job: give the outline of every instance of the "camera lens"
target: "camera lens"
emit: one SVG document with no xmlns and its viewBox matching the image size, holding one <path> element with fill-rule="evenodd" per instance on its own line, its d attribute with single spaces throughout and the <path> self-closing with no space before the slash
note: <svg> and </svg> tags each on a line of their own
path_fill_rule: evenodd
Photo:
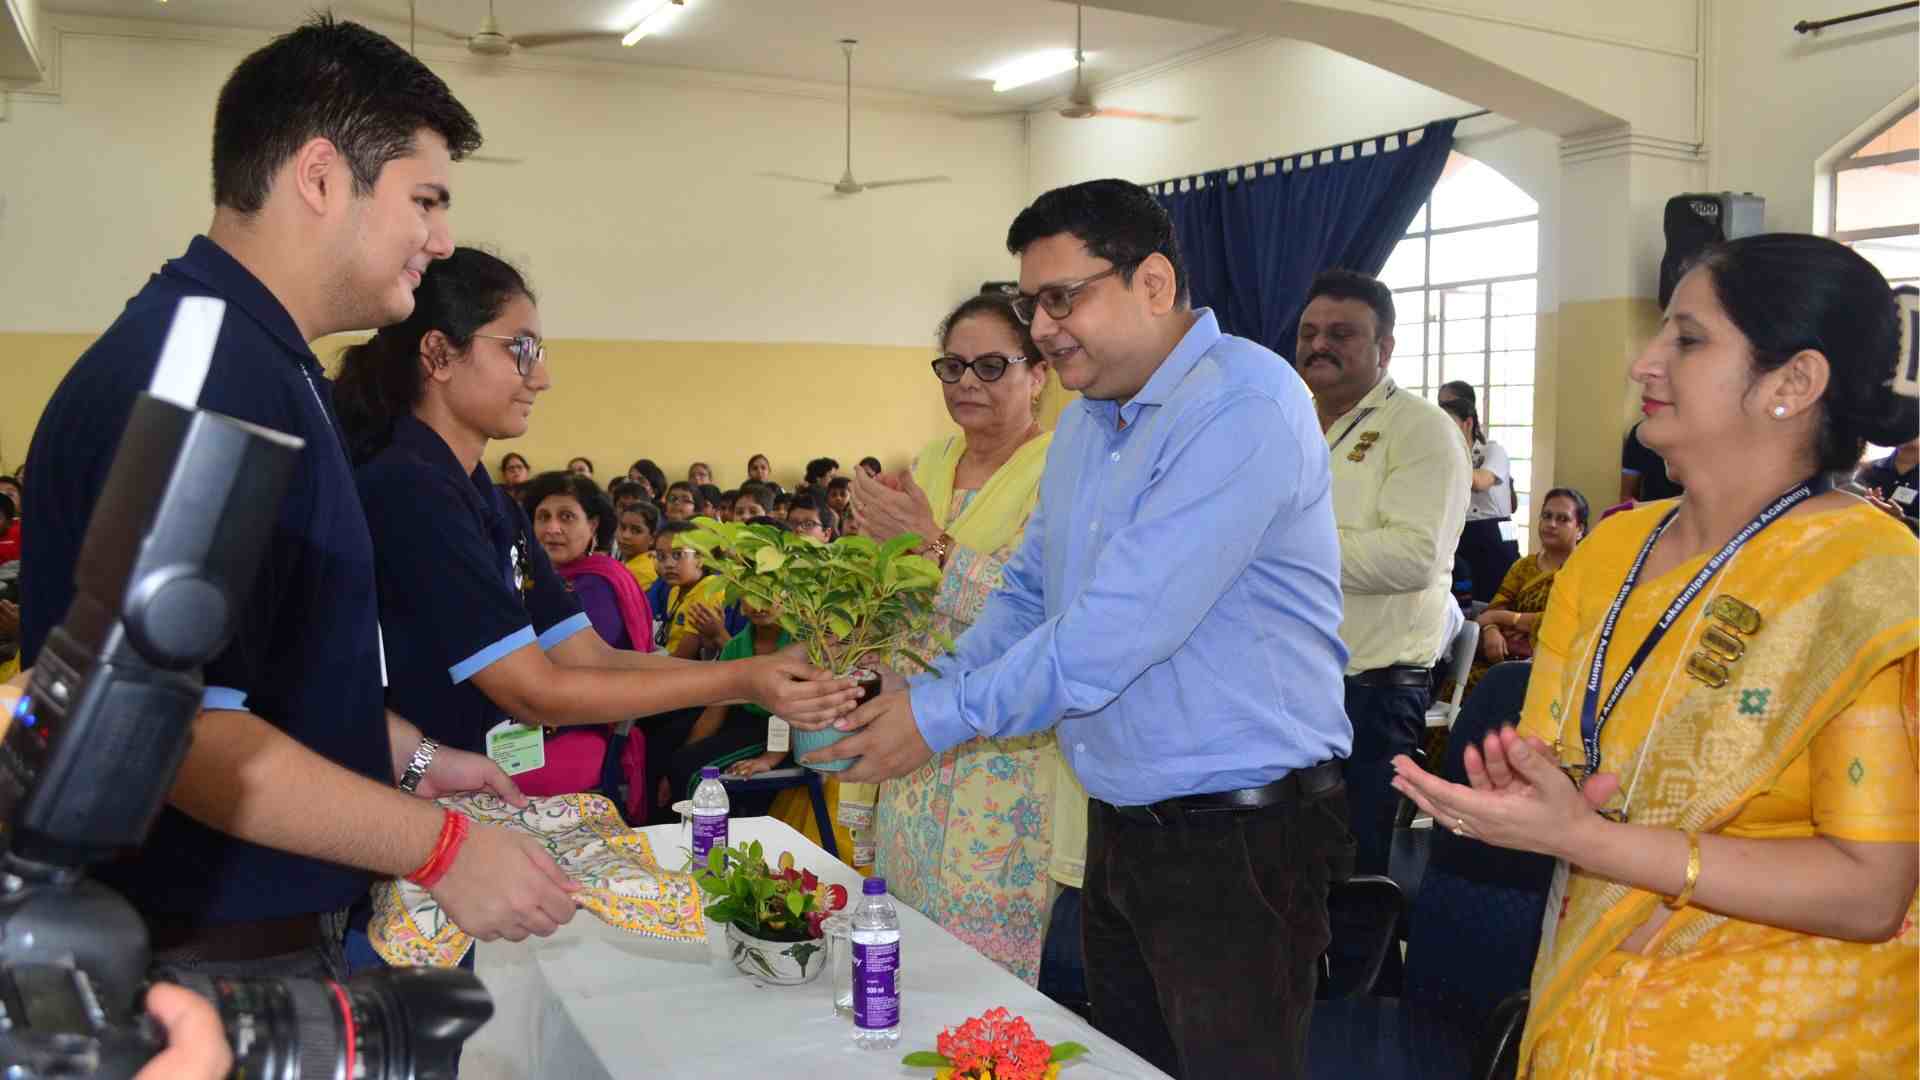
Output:
<svg viewBox="0 0 1920 1080">
<path fill-rule="evenodd" d="M 216 1003 L 234 1056 L 234 1075 L 265 1080 L 451 1080 L 456 1076 L 461 1044 L 493 1014 L 491 1000 L 475 975 L 466 971 L 429 968 L 396 968 L 364 973 L 344 984 L 319 979 L 233 979 L 181 973 L 166 976 Z"/>
</svg>

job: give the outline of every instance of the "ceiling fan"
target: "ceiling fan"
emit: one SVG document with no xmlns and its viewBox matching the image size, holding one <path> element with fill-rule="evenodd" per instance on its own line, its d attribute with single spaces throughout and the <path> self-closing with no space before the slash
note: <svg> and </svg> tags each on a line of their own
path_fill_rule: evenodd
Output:
<svg viewBox="0 0 1920 1080">
<path fill-rule="evenodd" d="M 1192 122 L 1195 118 L 1191 116 L 1173 115 L 1118 108 L 1096 107 L 1092 101 L 1090 91 L 1085 80 L 1083 42 L 1083 6 L 1076 3 L 1075 81 L 1066 106 L 1058 111 L 1062 117 L 1075 120 L 1093 118 L 1128 119 L 1177 124 Z"/>
<path fill-rule="evenodd" d="M 829 187 L 840 195 L 854 195 L 869 189 L 951 181 L 949 176 L 938 175 L 864 182 L 855 181 L 851 167 L 851 68 L 853 51 L 858 42 L 853 39 L 842 39 L 839 43 L 845 56 L 846 72 L 846 161 L 844 173 L 836 182 L 780 172 L 762 172 L 762 176 Z"/>
<path fill-rule="evenodd" d="M 507 56 L 517 49 L 532 49 L 556 45 L 605 40 L 619 41 L 623 34 L 606 31 L 570 31 L 511 35 L 501 30 L 495 15 L 493 0 L 488 0 L 487 12 L 474 32 L 463 32 L 415 20 L 413 3 L 409 2 L 410 49 L 412 45 L 412 29 L 417 27 L 462 43 L 472 54 L 489 57 Z M 674 5 L 684 5 L 685 0 L 666 0 Z"/>
</svg>

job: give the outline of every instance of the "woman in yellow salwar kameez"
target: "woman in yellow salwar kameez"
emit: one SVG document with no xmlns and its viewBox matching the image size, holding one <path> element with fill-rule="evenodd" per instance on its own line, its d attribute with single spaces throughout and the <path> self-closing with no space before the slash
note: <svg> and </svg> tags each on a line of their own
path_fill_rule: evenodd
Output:
<svg viewBox="0 0 1920 1080">
<path fill-rule="evenodd" d="M 1401 758 L 1396 785 L 1455 832 L 1563 859 L 1547 909 L 1521 1054 L 1523 1077 L 1907 1077 L 1920 1070 L 1920 939 L 1913 922 L 1920 857 L 1916 699 L 1920 697 L 1920 545 L 1902 524 L 1821 479 L 1857 460 L 1860 439 L 1898 444 L 1920 427 L 1914 404 L 1888 389 L 1900 345 L 1891 292 L 1872 266 L 1842 246 L 1816 237 L 1773 235 L 1738 240 L 1708 253 L 1677 288 L 1660 332 L 1632 369 L 1648 412 L 1640 436 L 1688 487 L 1682 499 L 1645 506 L 1605 521 L 1560 572 L 1541 628 L 1523 721 L 1467 753 L 1471 787 L 1445 783 Z"/>
</svg>

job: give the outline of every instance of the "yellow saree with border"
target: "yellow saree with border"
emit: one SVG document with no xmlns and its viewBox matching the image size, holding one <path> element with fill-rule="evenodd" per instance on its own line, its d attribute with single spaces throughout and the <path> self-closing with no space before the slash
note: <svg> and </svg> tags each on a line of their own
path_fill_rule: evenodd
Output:
<svg viewBox="0 0 1920 1080">
<path fill-rule="evenodd" d="M 1916 765 L 1916 648 L 1920 646 L 1920 544 L 1892 518 L 1863 505 L 1790 514 L 1753 538 L 1678 619 L 1619 702 L 1601 735 L 1601 771 L 1619 772 L 1631 822 L 1740 837 L 1809 837 L 1910 844 L 1920 840 L 1920 765 Z M 1623 1080 L 1628 1077 L 1914 1077 L 1918 1066 L 1920 951 L 1913 906 L 1893 940 L 1871 944 L 1843 941 L 1720 916 L 1693 906 L 1674 913 L 1639 954 L 1618 946 L 1661 907 L 1662 897 L 1570 868 L 1546 915 L 1521 1059 L 1523 1077 Z M 1521 730 L 1559 745 L 1562 762 L 1581 763 L 1580 710 L 1596 634 L 1632 559 L 1672 504 L 1660 503 L 1609 518 L 1560 571 L 1541 629 Z M 1638 586 L 1620 616 L 1600 686 L 1608 692 L 1654 622 L 1705 562 L 1702 556 Z M 1760 617 L 1745 631 L 1731 625 L 1722 597 L 1735 598 Z"/>
</svg>

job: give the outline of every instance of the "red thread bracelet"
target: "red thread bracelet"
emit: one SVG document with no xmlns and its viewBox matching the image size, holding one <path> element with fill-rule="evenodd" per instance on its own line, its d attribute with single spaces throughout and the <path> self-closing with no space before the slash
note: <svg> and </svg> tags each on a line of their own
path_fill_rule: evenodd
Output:
<svg viewBox="0 0 1920 1080">
<path fill-rule="evenodd" d="M 463 815 L 451 810 L 447 810 L 437 842 L 430 856 L 422 866 L 407 876 L 407 880 L 429 890 L 440 881 L 451 868 L 470 830 L 471 821 Z"/>
</svg>

